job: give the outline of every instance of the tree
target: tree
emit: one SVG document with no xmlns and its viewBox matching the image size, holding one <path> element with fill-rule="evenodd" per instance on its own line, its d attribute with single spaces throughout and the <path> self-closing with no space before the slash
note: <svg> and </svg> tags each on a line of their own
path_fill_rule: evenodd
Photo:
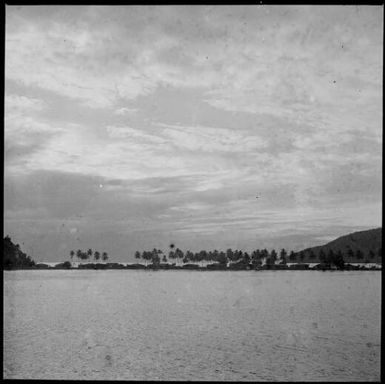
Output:
<svg viewBox="0 0 385 384">
<path fill-rule="evenodd" d="M 182 251 L 178 248 L 176 248 L 175 253 L 175 258 L 178 260 L 182 261 L 184 257 L 184 255 L 183 251 Z"/>
<path fill-rule="evenodd" d="M 151 259 L 152 252 L 151 254 L 151 252 L 143 251 L 142 254 L 141 258 L 145 261 L 145 265 L 147 266 L 147 261 Z"/>
<path fill-rule="evenodd" d="M 273 251 L 276 252 L 273 250 L 270 254 L 269 256 L 268 252 L 265 260 L 265 263 L 268 268 L 270 268 L 275 264 L 274 255 Z M 273 257 L 272 255 L 273 253 Z"/>
<path fill-rule="evenodd" d="M 135 259 L 138 259 L 138 261 L 141 257 L 141 255 L 139 251 L 136 251 L 135 254 Z"/>
<path fill-rule="evenodd" d="M 295 253 L 293 252 L 295 251 L 291 251 L 289 257 L 289 259 L 291 262 L 295 262 L 297 258 Z"/>
<path fill-rule="evenodd" d="M 261 257 L 261 253 L 259 249 L 256 249 L 258 250 L 253 251 L 251 256 L 252 264 L 253 268 L 256 269 L 258 267 L 262 264 Z"/>
<path fill-rule="evenodd" d="M 233 252 L 231 248 L 230 248 L 226 250 L 226 258 L 231 261 L 235 260 L 234 259 L 233 256 Z"/>
<path fill-rule="evenodd" d="M 358 248 L 356 252 L 356 256 L 357 260 L 359 260 L 363 259 L 363 254 L 361 250 L 359 249 Z"/>
<path fill-rule="evenodd" d="M 203 266 L 203 261 L 207 261 L 208 260 L 208 256 L 207 251 L 203 250 L 202 250 L 198 253 L 197 258 L 200 263 L 201 261 L 201 266 Z"/>
<path fill-rule="evenodd" d="M 274 250 L 276 249 L 273 249 L 270 254 L 270 256 L 273 266 L 277 260 L 277 256 L 278 256 L 276 251 Z"/>
<path fill-rule="evenodd" d="M 92 257 L 93 252 L 92 249 L 88 249 L 87 254 L 87 259 Z"/>
<path fill-rule="evenodd" d="M 192 261 L 196 260 L 195 259 L 194 257 L 194 253 L 189 250 L 186 252 L 186 256 L 187 260 Z"/>
<path fill-rule="evenodd" d="M 301 262 L 303 262 L 305 257 L 305 253 L 302 251 L 300 251 L 299 254 L 299 258 Z"/>
<path fill-rule="evenodd" d="M 319 261 L 322 263 L 326 263 L 326 255 L 323 249 L 321 249 L 319 253 Z"/>
<path fill-rule="evenodd" d="M 75 253 L 72 249 L 70 252 L 71 261 L 72 260 L 75 254 Z"/>
<path fill-rule="evenodd" d="M 287 261 L 286 260 L 287 253 L 285 249 L 281 249 L 280 254 L 281 264 L 286 265 Z"/>
<path fill-rule="evenodd" d="M 76 253 L 77 258 L 80 260 L 82 259 L 82 252 L 79 248 Z"/>
<path fill-rule="evenodd" d="M 219 262 L 219 264 L 223 265 L 227 265 L 227 258 L 225 253 L 223 252 L 219 252 L 218 255 L 217 260 L 215 260 Z"/>
<path fill-rule="evenodd" d="M 309 259 L 313 260 L 317 257 L 316 256 L 313 250 L 310 250 L 309 255 Z"/>
<path fill-rule="evenodd" d="M 251 260 L 250 256 L 246 251 L 243 255 L 242 262 L 247 266 L 249 266 Z"/>
<path fill-rule="evenodd" d="M 175 258 L 175 253 L 174 252 L 170 250 L 169 253 L 168 257 L 170 260 L 174 260 Z"/>
<path fill-rule="evenodd" d="M 102 260 L 105 261 L 107 261 L 108 260 L 108 256 L 107 252 L 103 252 L 102 256 Z"/>
<path fill-rule="evenodd" d="M 349 248 L 347 252 L 348 257 L 351 262 L 354 257 L 354 254 L 353 250 L 349 247 Z"/>
<path fill-rule="evenodd" d="M 175 246 L 172 242 L 169 246 L 170 250 L 168 256 L 168 258 L 172 260 L 176 259 L 176 255 L 174 251 L 173 250 Z M 174 262 L 173 264 L 175 264 Z"/>
<path fill-rule="evenodd" d="M 159 266 L 160 262 L 160 259 L 158 250 L 155 247 L 150 254 L 150 258 L 154 266 Z"/>
<path fill-rule="evenodd" d="M 30 268 L 35 266 L 35 262 L 31 258 L 31 257 L 26 255 L 25 253 L 21 251 L 20 247 L 14 244 L 9 236 L 6 236 L 3 241 L 3 268 L 7 270 L 14 269 L 19 269 Z"/>
<path fill-rule="evenodd" d="M 166 255 L 163 255 L 162 261 L 165 263 L 167 263 L 167 259 Z"/>
<path fill-rule="evenodd" d="M 97 251 L 94 252 L 94 257 L 95 261 L 98 261 L 100 258 L 100 253 Z"/>
<path fill-rule="evenodd" d="M 334 264 L 335 259 L 335 255 L 333 250 L 331 248 L 326 256 L 326 263 L 329 265 Z"/>
<path fill-rule="evenodd" d="M 343 255 L 341 251 L 342 250 L 338 250 L 337 254 L 335 254 L 333 262 L 335 266 L 339 269 L 343 269 L 344 267 L 344 260 Z"/>
</svg>

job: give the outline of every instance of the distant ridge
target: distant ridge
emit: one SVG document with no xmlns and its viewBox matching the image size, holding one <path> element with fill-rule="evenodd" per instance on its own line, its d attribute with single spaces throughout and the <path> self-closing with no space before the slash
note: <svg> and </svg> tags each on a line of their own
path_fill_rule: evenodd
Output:
<svg viewBox="0 0 385 384">
<path fill-rule="evenodd" d="M 343 254 L 345 261 L 354 262 L 363 262 L 367 261 L 372 262 L 382 262 L 382 254 L 380 255 L 382 251 L 382 227 L 379 228 L 351 233 L 340 237 L 324 245 L 307 248 L 302 251 L 305 255 L 305 260 L 308 261 L 311 251 L 315 254 L 318 260 L 319 253 L 323 250 L 326 254 L 331 250 L 338 253 L 339 249 Z M 357 251 L 361 251 L 363 257 L 362 259 L 356 258 Z M 371 259 L 369 256 L 370 252 L 374 253 L 375 257 Z M 352 250 L 354 257 L 349 256 Z"/>
</svg>

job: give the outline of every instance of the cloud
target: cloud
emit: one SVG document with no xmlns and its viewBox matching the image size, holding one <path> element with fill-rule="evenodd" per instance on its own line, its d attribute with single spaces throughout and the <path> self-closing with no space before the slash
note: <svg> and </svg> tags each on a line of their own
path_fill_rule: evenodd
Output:
<svg viewBox="0 0 385 384">
<path fill-rule="evenodd" d="M 175 146 L 184 149 L 213 152 L 214 151 L 218 152 L 222 151 L 229 152 L 246 151 L 258 149 L 266 146 L 267 144 L 266 140 L 256 134 L 252 135 L 248 131 L 247 135 L 238 130 L 234 129 L 216 128 L 204 126 L 196 126 L 192 127 L 184 126 L 169 125 L 161 123 L 156 123 L 156 125 L 163 128 L 162 134 L 171 139 Z"/>
<path fill-rule="evenodd" d="M 49 123 L 40 118 L 40 113 L 45 110 L 47 106 L 46 102 L 40 99 L 27 97 L 14 94 L 5 94 L 5 128 L 4 132 L 5 140 L 5 161 L 8 167 L 14 164 L 20 164 L 24 166 L 25 157 L 30 155 L 38 151 L 44 147 L 53 135 L 62 133 L 64 128 Z"/>
<path fill-rule="evenodd" d="M 150 135 L 142 132 L 140 130 L 128 127 L 108 126 L 107 125 L 106 129 L 108 133 L 111 138 L 131 138 L 136 139 L 142 141 L 153 143 L 166 143 L 164 142 L 166 141 L 159 137 L 154 135 Z"/>
<path fill-rule="evenodd" d="M 6 93 L 5 98 L 5 112 L 7 116 L 11 117 L 15 114 L 20 114 L 21 112 L 25 113 L 29 113 L 35 111 L 40 111 L 45 108 L 46 104 L 43 100 L 35 98 L 29 98 L 29 97 L 12 94 L 8 95 Z"/>
<path fill-rule="evenodd" d="M 61 230 L 60 219 L 69 225 L 66 232 L 54 238 L 60 242 L 90 241 L 114 243 L 113 249 L 122 253 L 125 248 L 123 237 L 141 246 L 177 240 L 191 247 L 197 244 L 248 246 L 256 239 L 283 239 L 290 244 L 307 241 L 299 232 L 314 240 L 317 236 L 330 236 L 331 228 L 336 232 L 356 228 L 358 216 L 367 227 L 379 223 L 381 202 L 382 118 L 382 15 L 377 7 L 288 7 L 250 6 L 80 7 L 8 7 L 6 29 L 5 167 L 6 183 L 6 219 L 14 231 L 27 231 L 31 237 Z M 28 223 L 40 223 L 29 231 L 22 223 L 23 216 Z M 53 250 L 53 245 L 47 239 L 46 246 Z M 80 230 L 75 234 L 68 228 Z"/>
<path fill-rule="evenodd" d="M 131 108 L 121 107 L 123 108 L 119 108 L 114 111 L 115 114 L 118 115 L 122 116 L 127 115 L 134 113 L 138 111 L 139 110 L 135 108 Z"/>
</svg>

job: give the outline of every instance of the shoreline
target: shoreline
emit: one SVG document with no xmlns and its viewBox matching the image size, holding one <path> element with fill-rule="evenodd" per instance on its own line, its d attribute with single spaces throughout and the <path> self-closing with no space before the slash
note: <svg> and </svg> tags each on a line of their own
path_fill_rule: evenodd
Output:
<svg viewBox="0 0 385 384">
<path fill-rule="evenodd" d="M 318 264 L 314 266 L 310 266 L 309 264 L 300 264 L 288 266 L 278 265 L 267 267 L 263 266 L 256 268 L 252 268 L 252 266 L 238 267 L 225 267 L 218 264 L 213 264 L 202 267 L 197 265 L 181 266 L 176 266 L 170 265 L 166 266 L 162 265 L 161 266 L 130 264 L 125 265 L 119 263 L 97 264 L 82 264 L 76 267 L 70 266 L 71 267 L 63 266 L 61 262 L 56 266 L 42 263 L 38 263 L 35 267 L 22 268 L 2 269 L 5 271 L 30 270 L 86 270 L 131 270 L 154 271 L 196 271 L 200 272 L 205 271 L 221 271 L 225 272 L 232 271 L 253 271 L 257 272 L 268 271 L 332 271 L 382 271 L 382 264 L 377 264 L 375 265 L 371 264 L 367 266 L 347 264 L 343 268 L 339 268 Z"/>
</svg>

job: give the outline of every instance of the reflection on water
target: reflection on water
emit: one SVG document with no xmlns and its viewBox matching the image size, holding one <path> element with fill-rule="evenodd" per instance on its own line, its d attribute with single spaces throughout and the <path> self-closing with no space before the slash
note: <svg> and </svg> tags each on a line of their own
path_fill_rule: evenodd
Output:
<svg viewBox="0 0 385 384">
<path fill-rule="evenodd" d="M 228 272 L 148 271 L 72 271 L 17 271 L 4 273 L 4 378 L 32 379 L 79 379 L 146 380 L 317 381 L 380 381 L 380 334 L 381 272 L 253 271 Z"/>
</svg>

